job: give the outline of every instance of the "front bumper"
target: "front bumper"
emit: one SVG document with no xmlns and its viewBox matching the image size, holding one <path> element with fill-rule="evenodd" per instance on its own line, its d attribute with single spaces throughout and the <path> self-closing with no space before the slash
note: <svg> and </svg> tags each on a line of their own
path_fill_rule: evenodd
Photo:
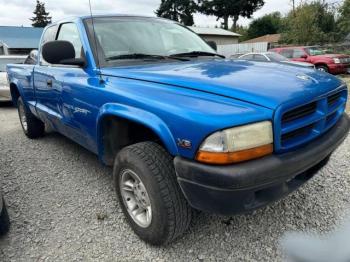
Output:
<svg viewBox="0 0 350 262">
<path fill-rule="evenodd" d="M 350 65 L 350 64 L 331 64 L 327 66 L 329 67 L 329 73 L 336 74 L 344 74 L 348 72 Z"/>
<path fill-rule="evenodd" d="M 262 207 L 287 195 L 295 190 L 305 183 L 317 173 L 317 171 L 325 165 L 333 151 L 341 144 L 348 134 L 350 126 L 350 119 L 345 113 L 335 126 L 316 140 L 311 142 L 302 148 L 294 151 L 279 155 L 272 155 L 263 158 L 229 166 L 215 166 L 207 165 L 179 157 L 175 158 L 174 162 L 179 184 L 186 198 L 192 207 L 201 210 L 224 215 L 229 215 L 249 211 Z"/>
<path fill-rule="evenodd" d="M 8 86 L 4 86 L 0 85 L 0 101 L 11 101 L 11 97 L 10 88 Z"/>
</svg>

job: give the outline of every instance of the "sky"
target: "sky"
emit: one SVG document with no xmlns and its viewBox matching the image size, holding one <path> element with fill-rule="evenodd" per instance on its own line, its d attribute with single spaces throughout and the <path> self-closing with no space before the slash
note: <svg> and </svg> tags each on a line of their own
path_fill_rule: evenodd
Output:
<svg viewBox="0 0 350 262">
<path fill-rule="evenodd" d="M 105 13 L 109 14 L 114 13 L 145 15 L 153 16 L 160 3 L 160 0 L 91 0 L 93 12 L 96 14 Z M 33 15 L 32 13 L 36 4 L 36 0 L 0 0 L 0 25 L 23 26 L 31 26 L 31 21 L 29 20 Z M 42 0 L 45 4 L 47 10 L 53 18 L 53 21 L 70 16 L 89 14 L 89 0 Z M 263 8 L 254 13 L 253 18 L 257 18 L 271 12 L 278 11 L 282 13 L 287 13 L 291 8 L 291 0 L 266 0 Z M 196 26 L 207 27 L 213 27 L 220 24 L 215 17 L 209 17 L 196 14 L 195 17 L 195 22 Z M 248 25 L 250 20 L 240 18 L 239 24 L 244 25 Z M 302 0 L 296 0 L 297 2 Z"/>
</svg>

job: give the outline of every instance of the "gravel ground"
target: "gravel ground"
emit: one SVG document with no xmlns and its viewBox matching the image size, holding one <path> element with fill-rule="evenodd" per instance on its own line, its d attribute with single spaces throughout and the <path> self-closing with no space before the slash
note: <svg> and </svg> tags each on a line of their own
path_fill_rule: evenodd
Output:
<svg viewBox="0 0 350 262">
<path fill-rule="evenodd" d="M 346 75 L 348 76 L 343 76 L 342 78 L 347 84 L 349 88 L 349 99 L 350 97 L 350 75 Z M 347 104 L 347 108 L 346 109 L 349 114 L 350 114 L 350 100 Z"/>
<path fill-rule="evenodd" d="M 22 133 L 15 108 L 1 106 L 0 111 L 0 181 L 3 181 L 3 188 L 13 226 L 8 235 L 0 240 L 0 261 L 133 261 L 137 260 L 172 261 L 210 261 L 214 260 L 237 261 L 281 261 L 283 257 L 278 247 L 279 238 L 287 231 L 329 232 L 342 222 L 349 207 L 350 193 L 350 136 L 333 155 L 329 164 L 309 183 L 297 192 L 270 206 L 250 214 L 231 217 L 222 217 L 201 213 L 194 222 L 189 232 L 181 239 L 166 248 L 154 248 L 140 241 L 132 232 L 125 222 L 112 187 L 111 170 L 101 165 L 95 156 L 78 145 L 55 133 L 51 133 L 39 140 L 27 140 Z"/>
</svg>

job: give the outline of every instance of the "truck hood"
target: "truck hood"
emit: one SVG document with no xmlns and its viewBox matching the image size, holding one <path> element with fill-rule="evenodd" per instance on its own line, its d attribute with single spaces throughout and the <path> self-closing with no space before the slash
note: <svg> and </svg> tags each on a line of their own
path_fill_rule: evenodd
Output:
<svg viewBox="0 0 350 262">
<path fill-rule="evenodd" d="M 118 77 L 151 82 L 191 89 L 240 100 L 244 101 L 272 109 L 276 109 L 280 105 L 287 101 L 296 100 L 301 103 L 307 102 L 316 97 L 339 87 L 342 83 L 339 79 L 329 74 L 306 68 L 274 63 L 269 63 L 246 61 L 237 61 L 218 59 L 200 60 L 186 62 L 160 63 L 149 65 L 106 68 L 102 68 L 101 73 L 106 76 Z"/>
</svg>

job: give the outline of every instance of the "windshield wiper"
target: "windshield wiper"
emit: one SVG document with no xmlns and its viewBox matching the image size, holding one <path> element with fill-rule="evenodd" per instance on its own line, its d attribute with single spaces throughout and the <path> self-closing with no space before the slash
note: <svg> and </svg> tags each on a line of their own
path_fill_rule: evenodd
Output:
<svg viewBox="0 0 350 262">
<path fill-rule="evenodd" d="M 159 55 L 146 54 L 140 53 L 134 53 L 132 54 L 127 54 L 114 56 L 108 57 L 107 56 L 106 61 L 120 60 L 127 59 L 145 59 L 149 58 L 156 59 L 164 59 L 162 60 L 169 59 L 183 61 L 189 61 L 188 59 L 176 57 Z"/>
<path fill-rule="evenodd" d="M 191 51 L 193 52 L 180 53 L 171 55 L 171 57 L 191 57 L 208 56 L 217 56 L 223 58 L 225 58 L 225 56 L 217 54 L 217 53 L 206 52 L 202 51 Z"/>
</svg>

